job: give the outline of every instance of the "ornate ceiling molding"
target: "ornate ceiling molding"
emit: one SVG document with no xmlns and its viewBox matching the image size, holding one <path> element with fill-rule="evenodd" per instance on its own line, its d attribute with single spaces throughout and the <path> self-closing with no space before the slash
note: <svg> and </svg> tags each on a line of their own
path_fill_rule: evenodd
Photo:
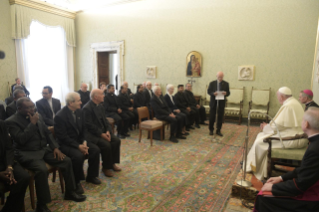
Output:
<svg viewBox="0 0 319 212">
<path fill-rule="evenodd" d="M 54 5 L 42 1 L 34 0 L 9 0 L 10 5 L 12 5 L 16 4 L 32 8 L 57 15 L 73 19 L 75 19 L 76 13 L 75 11 L 70 10 Z"/>
</svg>

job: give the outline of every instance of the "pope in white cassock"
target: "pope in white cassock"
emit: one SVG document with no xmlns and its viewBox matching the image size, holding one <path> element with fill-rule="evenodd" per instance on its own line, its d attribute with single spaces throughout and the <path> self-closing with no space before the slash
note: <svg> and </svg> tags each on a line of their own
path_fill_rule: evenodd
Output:
<svg viewBox="0 0 319 212">
<path fill-rule="evenodd" d="M 304 111 L 301 105 L 292 95 L 291 90 L 287 87 L 281 87 L 277 92 L 277 96 L 278 100 L 282 106 L 280 108 L 275 117 L 271 120 L 269 124 L 263 123 L 261 125 L 262 132 L 259 133 L 247 156 L 247 164 L 246 168 L 247 172 L 253 172 L 257 179 L 262 180 L 267 176 L 267 151 L 269 146 L 268 143 L 264 143 L 263 140 L 268 137 L 279 137 L 277 130 L 274 123 L 275 122 L 278 128 L 281 138 L 285 137 L 294 136 L 297 134 L 303 134 L 301 126 Z M 301 139 L 299 140 L 283 141 L 284 147 L 287 148 L 301 148 L 305 147 L 308 143 L 308 139 Z M 282 148 L 282 145 L 280 141 L 272 141 L 272 148 Z"/>
</svg>

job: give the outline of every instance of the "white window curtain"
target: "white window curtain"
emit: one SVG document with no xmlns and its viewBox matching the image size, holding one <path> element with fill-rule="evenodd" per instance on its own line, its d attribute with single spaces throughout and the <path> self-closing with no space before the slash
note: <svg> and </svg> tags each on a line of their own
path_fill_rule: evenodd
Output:
<svg viewBox="0 0 319 212">
<path fill-rule="evenodd" d="M 68 46 L 66 41 L 65 30 L 61 27 L 53 27 L 44 25 L 36 21 L 32 21 L 30 28 L 30 36 L 25 39 L 20 39 L 16 40 L 17 65 L 18 75 L 24 83 L 27 88 L 30 92 L 30 97 L 34 102 L 42 98 L 41 92 L 44 86 L 51 86 L 53 89 L 53 97 L 59 99 L 63 105 L 64 103 L 66 94 L 71 91 L 74 91 L 74 78 L 73 55 L 73 47 Z"/>
</svg>

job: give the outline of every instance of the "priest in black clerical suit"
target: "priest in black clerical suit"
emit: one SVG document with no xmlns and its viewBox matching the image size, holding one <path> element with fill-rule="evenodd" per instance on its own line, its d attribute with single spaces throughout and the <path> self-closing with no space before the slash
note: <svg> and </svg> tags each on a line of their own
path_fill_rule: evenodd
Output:
<svg viewBox="0 0 319 212">
<path fill-rule="evenodd" d="M 46 163 L 60 168 L 63 174 L 66 187 L 65 200 L 72 200 L 80 202 L 85 201 L 86 197 L 75 192 L 76 187 L 74 177 L 71 160 L 67 157 L 59 150 L 59 146 L 45 124 L 41 116 L 37 113 L 35 113 L 35 107 L 33 102 L 27 97 L 23 97 L 17 100 L 17 106 L 18 112 L 6 120 L 10 135 L 13 139 L 15 146 L 15 159 L 24 167 L 34 172 L 35 174 L 35 183 L 37 198 L 37 209 L 47 211 L 47 203 L 51 202 L 50 190 L 48 183 L 48 170 L 45 164 Z"/>
<path fill-rule="evenodd" d="M 110 84 L 107 87 L 106 94 L 104 98 L 104 103 L 103 103 L 105 110 L 106 117 L 109 117 L 114 119 L 116 126 L 117 124 L 118 137 L 120 138 L 124 138 L 130 135 L 128 133 L 128 128 L 130 119 L 129 115 L 123 111 L 118 102 L 117 96 L 114 93 L 114 85 Z"/>
<path fill-rule="evenodd" d="M 3 212 L 7 212 L 22 211 L 26 190 L 29 184 L 30 176 L 18 163 L 14 161 L 14 152 L 12 142 L 8 135 L 7 128 L 4 121 L 0 120 L 0 193 L 6 191 L 10 191 L 9 195 L 1 211 Z"/>
<path fill-rule="evenodd" d="M 52 97 L 53 91 L 51 87 L 49 86 L 45 86 L 43 89 L 42 94 L 43 98 L 42 99 L 37 101 L 36 104 L 37 109 L 39 113 L 43 118 L 44 121 L 47 126 L 53 126 L 54 124 L 54 117 L 57 112 L 61 109 L 61 105 L 60 100 L 53 98 Z"/>
<path fill-rule="evenodd" d="M 24 97 L 26 96 L 24 91 L 19 89 L 18 89 L 13 92 L 14 101 L 7 106 L 6 109 L 6 117 L 8 118 L 16 113 L 17 109 L 16 104 L 16 102 L 19 98 Z"/>
<path fill-rule="evenodd" d="M 134 104 L 133 106 L 136 110 L 136 108 L 146 106 L 146 102 L 145 97 L 143 93 L 143 91 L 144 89 L 142 84 L 140 84 L 137 86 L 137 90 L 136 92 L 133 96 Z"/>
<path fill-rule="evenodd" d="M 0 120 L 5 120 L 6 118 L 6 112 L 5 108 L 3 104 L 0 104 Z"/>
<path fill-rule="evenodd" d="M 192 92 L 192 85 L 189 83 L 187 83 L 186 86 L 186 88 L 184 92 L 185 96 L 189 103 L 192 110 L 198 117 L 199 115 L 199 120 L 200 124 L 205 124 L 206 118 L 206 112 L 204 107 L 198 104 L 198 103 L 195 98 L 193 93 Z M 198 128 L 200 127 L 198 126 L 197 126 Z"/>
<path fill-rule="evenodd" d="M 221 132 L 222 124 L 224 115 L 224 111 L 226 102 L 226 97 L 230 96 L 229 86 L 228 82 L 224 81 L 223 79 L 224 75 L 223 72 L 218 72 L 217 75 L 217 80 L 213 81 L 210 83 L 207 91 L 208 95 L 210 95 L 210 114 L 209 125 L 210 135 L 213 135 L 214 129 L 214 125 L 216 117 L 217 104 L 218 102 L 218 112 L 217 129 L 216 134 L 222 136 L 224 135 Z M 218 91 L 224 92 L 224 100 L 215 100 L 215 96 L 216 96 Z"/>
<path fill-rule="evenodd" d="M 118 96 L 118 103 L 124 114 L 127 114 L 125 115 L 129 116 L 129 125 L 128 125 L 131 130 L 132 130 L 132 125 L 135 125 L 137 122 L 138 115 L 136 109 L 134 109 L 133 104 L 130 99 L 130 98 L 127 93 L 127 87 L 125 86 L 121 86 L 120 90 L 120 94 Z"/>
<path fill-rule="evenodd" d="M 154 111 L 155 115 L 156 118 L 160 120 L 166 121 L 170 123 L 171 132 L 170 141 L 176 143 L 178 142 L 177 138 L 182 139 L 186 139 L 182 134 L 182 129 L 183 125 L 182 120 L 180 117 L 174 115 L 168 106 L 164 98 L 161 94 L 162 94 L 161 90 L 159 86 L 155 86 L 157 87 L 154 87 L 154 95 L 151 100 L 151 106 Z"/>
<path fill-rule="evenodd" d="M 104 95 L 102 90 L 98 89 L 91 90 L 91 100 L 83 107 L 85 123 L 86 127 L 88 131 L 87 135 L 87 139 L 97 145 L 100 149 L 102 157 L 102 171 L 106 176 L 111 177 L 114 175 L 111 169 L 115 171 L 122 171 L 115 163 L 120 163 L 120 152 L 121 140 L 114 135 L 112 131 L 112 127 L 106 118 L 105 110 L 102 104 L 104 100 Z"/>
<path fill-rule="evenodd" d="M 308 135 L 309 145 L 302 159 L 301 166 L 279 177 L 271 177 L 262 188 L 262 192 L 272 192 L 274 197 L 265 197 L 261 195 L 257 196 L 254 212 L 275 211 L 295 211 L 306 212 L 319 211 L 319 153 L 319 127 L 317 123 L 319 122 L 319 108 L 311 107 L 305 113 L 302 124 L 303 131 Z"/>
<path fill-rule="evenodd" d="M 89 101 L 90 101 L 90 91 L 87 90 L 87 85 L 86 83 L 82 83 L 80 88 L 81 89 L 77 91 L 80 95 L 81 100 L 82 104 L 81 103 L 81 107 L 82 109 L 84 105 Z"/>
<path fill-rule="evenodd" d="M 86 139 L 87 134 L 87 130 L 85 126 L 84 119 L 84 115 L 81 109 L 81 102 L 80 95 L 77 93 L 73 92 L 68 94 L 66 98 L 66 102 L 67 106 L 63 107 L 57 114 L 54 119 L 55 124 L 54 125 L 55 134 L 58 142 L 60 146 L 60 150 L 70 158 L 71 158 L 73 166 L 73 170 L 75 177 L 75 181 L 77 188 L 80 193 L 84 192 L 82 187 L 80 181 L 85 179 L 83 168 L 84 161 L 88 156 L 88 165 L 87 176 L 86 181 L 95 184 L 101 184 L 101 182 L 98 178 L 99 174 L 100 150 L 98 146 L 97 146 L 88 139 Z"/>
</svg>

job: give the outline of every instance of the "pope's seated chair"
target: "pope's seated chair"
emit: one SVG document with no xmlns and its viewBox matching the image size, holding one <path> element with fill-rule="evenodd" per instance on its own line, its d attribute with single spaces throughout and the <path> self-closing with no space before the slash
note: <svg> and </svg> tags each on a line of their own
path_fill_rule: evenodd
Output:
<svg viewBox="0 0 319 212">
<path fill-rule="evenodd" d="M 238 124 L 240 125 L 242 121 L 243 99 L 244 101 L 244 91 L 245 87 L 241 87 L 243 88 L 230 88 L 230 94 L 232 94 L 228 97 L 227 98 L 227 102 L 226 102 L 224 119 L 226 119 L 228 117 L 238 117 L 239 119 Z"/>
<path fill-rule="evenodd" d="M 267 156 L 267 178 L 269 179 L 271 176 L 272 170 L 276 170 L 275 165 L 281 165 L 293 167 L 298 167 L 298 165 L 290 164 L 292 163 L 286 163 L 282 161 L 285 160 L 291 160 L 298 161 L 300 165 L 300 163 L 307 149 L 308 145 L 303 148 L 298 149 L 284 148 L 272 148 L 272 141 L 279 141 L 280 139 L 276 137 L 271 137 L 264 139 L 264 142 L 269 144 Z M 282 138 L 282 142 L 289 140 L 296 140 L 296 141 L 301 139 L 308 138 L 306 134 L 299 134 L 290 137 L 286 137 Z"/>
<path fill-rule="evenodd" d="M 259 119 L 266 120 L 267 123 L 268 121 L 268 116 L 267 116 L 269 112 L 270 98 L 271 88 L 267 89 L 257 89 L 253 87 L 252 86 L 251 95 L 251 100 L 249 103 L 249 108 L 248 115 L 250 112 L 251 116 L 251 119 Z"/>
</svg>

